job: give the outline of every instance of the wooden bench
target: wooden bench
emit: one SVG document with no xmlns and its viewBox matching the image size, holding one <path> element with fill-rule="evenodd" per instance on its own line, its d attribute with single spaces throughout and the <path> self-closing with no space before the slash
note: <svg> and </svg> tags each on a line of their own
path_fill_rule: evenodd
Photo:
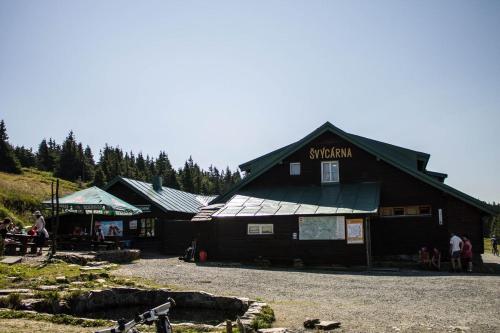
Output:
<svg viewBox="0 0 500 333">
<path fill-rule="evenodd" d="M 4 243 L 4 253 L 7 255 L 24 255 L 26 252 L 26 247 L 20 242 L 19 242 L 15 241 L 17 242 L 12 242 Z"/>
</svg>

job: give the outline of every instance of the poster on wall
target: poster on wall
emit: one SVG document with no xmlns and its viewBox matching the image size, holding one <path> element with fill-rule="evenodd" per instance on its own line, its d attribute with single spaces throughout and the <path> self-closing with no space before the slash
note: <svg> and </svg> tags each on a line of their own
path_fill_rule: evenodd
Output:
<svg viewBox="0 0 500 333">
<path fill-rule="evenodd" d="M 130 221 L 129 222 L 129 229 L 132 230 L 136 230 L 137 228 L 137 220 L 132 220 Z"/>
<path fill-rule="evenodd" d="M 299 217 L 299 240 L 341 240 L 345 239 L 345 221 L 344 216 L 313 216 L 309 217 Z"/>
<path fill-rule="evenodd" d="M 98 230 L 98 228 L 100 228 L 104 237 L 113 237 L 117 236 L 119 237 L 123 236 L 123 221 L 119 220 L 115 221 L 96 221 L 95 225 L 95 229 Z"/>
<path fill-rule="evenodd" d="M 363 244 L 364 242 L 363 227 L 363 219 L 348 219 L 347 221 L 346 219 L 347 237 L 347 244 Z"/>
</svg>

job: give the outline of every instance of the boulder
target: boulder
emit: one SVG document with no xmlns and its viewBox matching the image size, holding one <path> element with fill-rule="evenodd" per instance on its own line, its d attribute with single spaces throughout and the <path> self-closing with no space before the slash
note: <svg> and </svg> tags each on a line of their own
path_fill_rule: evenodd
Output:
<svg viewBox="0 0 500 333">
<path fill-rule="evenodd" d="M 319 330 L 332 330 L 340 327 L 341 323 L 340 322 L 332 321 L 320 321 L 319 323 L 315 325 L 315 328 Z"/>
<path fill-rule="evenodd" d="M 136 260 L 140 259 L 140 250 L 134 249 L 121 249 L 123 250 L 100 251 L 95 254 L 95 259 L 99 261 L 107 261 L 113 263 L 129 263 Z"/>
<path fill-rule="evenodd" d="M 310 329 L 314 329 L 316 325 L 320 323 L 320 319 L 314 318 L 315 319 L 307 318 L 306 319 L 303 323 L 304 328 Z"/>
<path fill-rule="evenodd" d="M 278 327 L 276 328 L 258 329 L 257 332 L 260 333 L 286 333 L 290 332 L 288 328 Z"/>
<path fill-rule="evenodd" d="M 53 259 L 58 259 L 70 264 L 74 264 L 78 265 L 83 266 L 87 264 L 87 258 L 82 255 L 71 253 L 56 253 L 53 257 Z"/>
</svg>

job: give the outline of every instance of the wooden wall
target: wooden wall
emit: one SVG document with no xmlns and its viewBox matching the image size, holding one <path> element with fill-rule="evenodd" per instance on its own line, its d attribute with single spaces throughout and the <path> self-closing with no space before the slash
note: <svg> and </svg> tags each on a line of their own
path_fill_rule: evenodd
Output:
<svg viewBox="0 0 500 333">
<path fill-rule="evenodd" d="M 212 253 L 208 253 L 209 258 L 214 257 L 219 260 L 252 261 L 259 257 L 270 260 L 275 263 L 290 263 L 296 258 L 300 258 L 307 264 L 336 264 L 347 265 L 366 265 L 366 249 L 364 244 L 347 244 L 345 240 L 293 240 L 292 233 L 299 233 L 298 216 L 274 216 L 272 217 L 249 217 L 217 219 L 211 245 Z M 247 235 L 247 223 L 274 223 L 274 235 Z"/>
<path fill-rule="evenodd" d="M 138 221 L 142 218 L 156 218 L 156 228 L 155 233 L 156 237 L 152 238 L 147 238 L 137 239 L 136 243 L 139 248 L 149 249 L 157 249 L 166 254 L 173 254 L 178 255 L 183 254 L 185 249 L 187 248 L 194 236 L 193 226 L 191 225 L 190 221 L 194 214 L 181 212 L 165 211 L 159 208 L 153 201 L 149 200 L 118 181 L 106 191 L 133 205 L 150 205 L 152 211 L 141 214 L 137 217 Z M 150 244 L 154 244 L 152 248 Z"/>
</svg>

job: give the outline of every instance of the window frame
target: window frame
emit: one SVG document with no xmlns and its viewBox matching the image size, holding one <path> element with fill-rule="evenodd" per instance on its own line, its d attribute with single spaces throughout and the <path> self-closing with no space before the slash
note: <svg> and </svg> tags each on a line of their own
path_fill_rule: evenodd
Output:
<svg viewBox="0 0 500 333">
<path fill-rule="evenodd" d="M 432 206 L 427 204 L 423 204 L 421 205 L 397 206 L 379 207 L 379 216 L 382 218 L 401 218 L 422 217 L 432 217 Z M 417 213 L 415 214 L 410 214 L 409 211 L 411 209 L 416 209 Z M 403 212 L 403 214 L 394 214 L 395 209 Z M 427 213 L 422 213 L 423 209 L 429 212 Z"/>
<path fill-rule="evenodd" d="M 248 223 L 247 226 L 247 235 L 250 236 L 259 236 L 274 235 L 274 224 L 272 223 Z M 271 232 L 269 233 L 270 232 L 263 233 L 263 227 L 267 227 L 270 226 L 271 228 Z M 250 229 L 251 227 L 255 228 L 256 227 L 259 229 L 258 233 L 250 233 Z"/>
<path fill-rule="evenodd" d="M 289 175 L 292 176 L 300 176 L 301 174 L 301 163 L 299 162 L 290 162 L 289 165 Z M 292 173 L 292 166 L 298 166 L 298 173 L 295 173 L 297 174 Z"/>
<path fill-rule="evenodd" d="M 143 238 L 152 238 L 156 237 L 156 228 L 157 220 L 156 218 L 146 217 L 148 218 L 144 218 L 138 219 L 140 226 L 138 226 L 138 237 Z"/>
<path fill-rule="evenodd" d="M 339 161 L 337 160 L 333 160 L 331 161 L 321 161 L 321 183 L 324 184 L 331 184 L 340 183 L 340 168 Z M 334 164 L 337 166 L 337 179 L 335 180 L 330 180 L 328 181 L 324 180 L 323 176 L 324 174 L 324 168 L 327 163 L 330 167 L 330 175 L 332 174 L 331 171 L 331 165 Z"/>
</svg>

